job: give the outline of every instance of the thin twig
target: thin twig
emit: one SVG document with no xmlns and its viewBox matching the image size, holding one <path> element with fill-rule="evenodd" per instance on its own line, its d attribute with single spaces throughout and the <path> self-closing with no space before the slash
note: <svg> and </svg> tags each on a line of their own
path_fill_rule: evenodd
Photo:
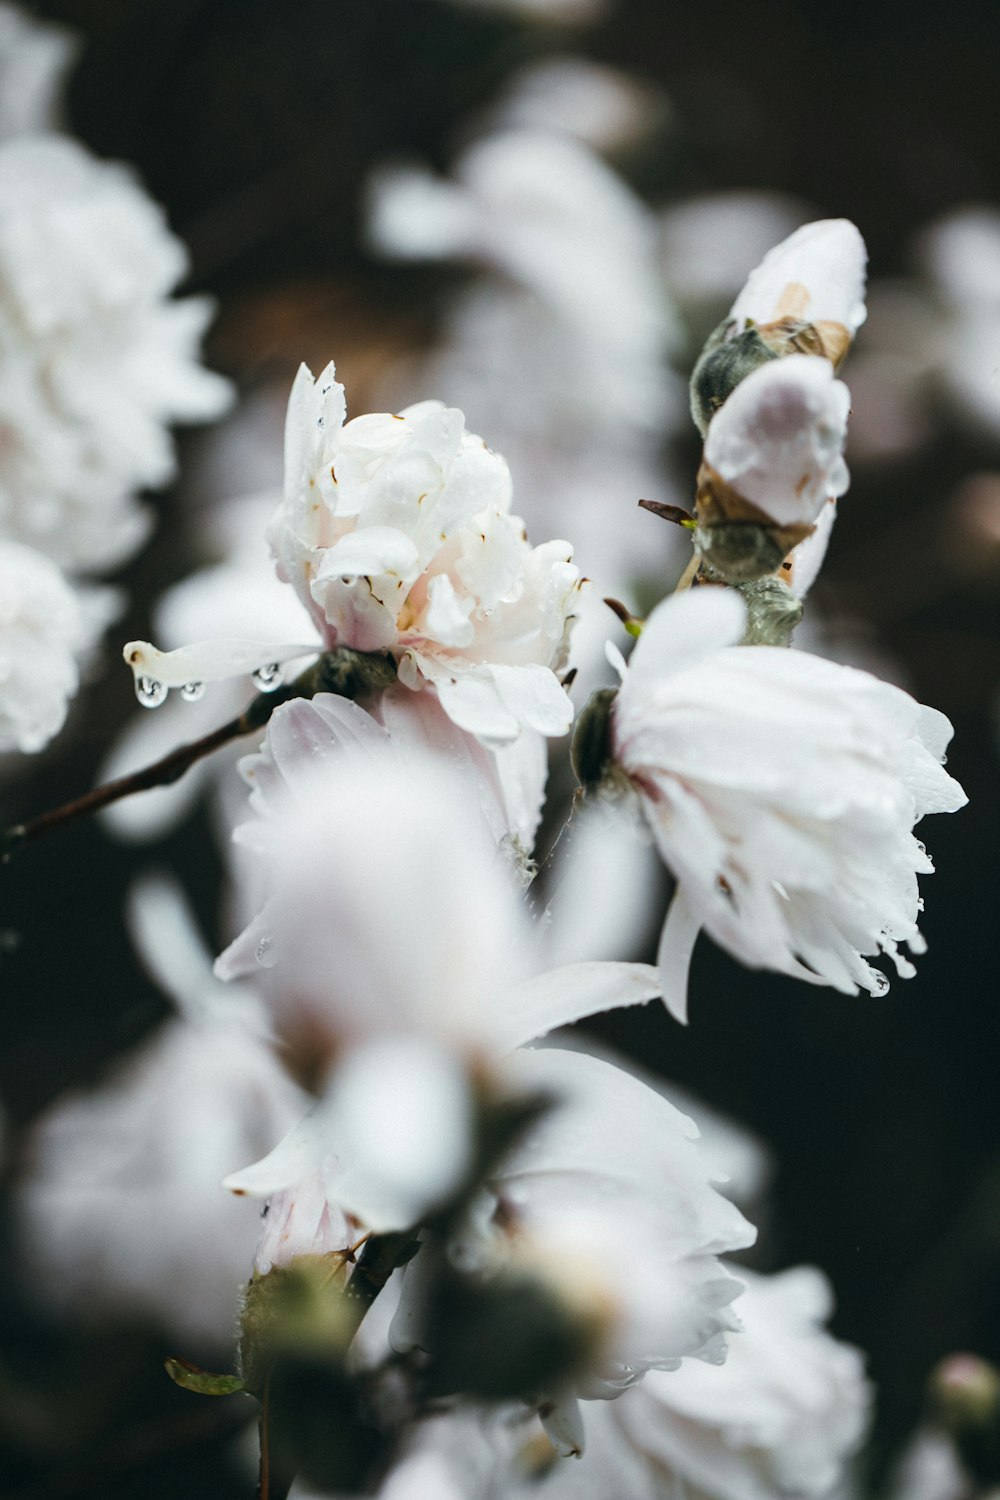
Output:
<svg viewBox="0 0 1000 1500">
<path fill-rule="evenodd" d="M 272 693 L 258 695 L 240 715 L 195 741 L 177 747 L 155 763 L 104 784 L 78 798 L 7 829 L 0 837 L 0 862 L 7 862 L 18 847 L 140 791 L 175 783 L 193 764 L 234 740 L 264 728 L 277 707 L 293 698 L 310 697 L 323 690 L 354 699 L 370 691 L 388 686 L 396 678 L 395 664 L 385 653 L 360 653 L 344 646 L 323 654 L 291 684 Z"/>
<path fill-rule="evenodd" d="M 71 801 L 9 828 L 0 841 L 0 858 L 7 859 L 16 848 L 138 792 L 176 782 L 193 764 L 235 739 L 251 732 L 265 724 L 278 704 L 295 695 L 287 691 L 255 700 L 243 713 L 197 740 L 179 746 L 157 761 L 137 771 L 112 780 Z"/>
</svg>

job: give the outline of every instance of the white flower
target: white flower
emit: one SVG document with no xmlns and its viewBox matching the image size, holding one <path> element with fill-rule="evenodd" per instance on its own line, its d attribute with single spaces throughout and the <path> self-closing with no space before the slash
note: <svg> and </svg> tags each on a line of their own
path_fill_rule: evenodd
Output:
<svg viewBox="0 0 1000 1500">
<path fill-rule="evenodd" d="M 539 1500 L 604 1500 L 607 1474 L 619 1465 L 621 1472 L 641 1471 L 632 1494 L 693 1500 L 780 1500 L 784 1497 L 828 1496 L 843 1476 L 845 1463 L 858 1449 L 866 1429 L 871 1396 L 859 1351 L 834 1340 L 822 1327 L 830 1313 L 830 1289 L 821 1272 L 803 1266 L 769 1278 L 739 1270 L 746 1287 L 738 1305 L 743 1328 L 731 1335 L 726 1363 L 716 1367 L 689 1361 L 672 1373 L 653 1372 L 606 1409 L 588 1409 L 585 1419 L 587 1450 L 581 1465 L 557 1465 L 538 1489 Z"/>
<path fill-rule="evenodd" d="M 33 1284 L 50 1307 L 82 1317 L 149 1316 L 198 1347 L 225 1346 L 231 1337 L 240 1287 L 251 1269 L 258 1206 L 235 1201 L 220 1188 L 222 1176 L 289 1127 L 304 1107 L 304 1097 L 284 1072 L 269 1043 L 259 1002 L 248 990 L 230 991 L 215 982 L 187 911 L 170 888 L 153 881 L 134 893 L 132 915 L 146 962 L 181 1010 L 94 1090 L 66 1095 L 37 1123 L 27 1143 L 27 1174 L 19 1193 L 19 1220 Z"/>
<path fill-rule="evenodd" d="M 847 387 L 835 378 L 829 361 L 801 353 L 764 363 L 741 381 L 709 424 L 705 447 L 705 461 L 741 499 L 749 502 L 777 526 L 813 525 L 828 498 L 842 496 L 850 482 L 843 456 L 850 399 Z"/>
<path fill-rule="evenodd" d="M 952 728 L 945 717 L 869 674 L 789 649 L 735 645 L 744 630 L 743 604 L 729 589 L 701 588 L 667 600 L 649 617 L 611 713 L 611 755 L 635 789 L 664 859 L 678 879 L 678 889 L 661 938 L 660 961 L 665 1001 L 683 1017 L 688 961 L 700 926 L 742 961 L 850 992 L 884 992 L 888 981 L 864 957 L 888 952 L 903 976 L 914 972 L 896 948 L 903 942 L 920 952 L 918 875 L 934 868 L 911 828 L 925 813 L 957 810 L 967 798 L 941 765 Z"/>
<path fill-rule="evenodd" d="M 169 300 L 168 294 L 186 269 L 185 251 L 164 225 L 163 215 L 124 167 L 98 161 L 71 140 L 42 136 L 11 141 L 0 153 L 0 334 L 4 347 L 0 395 L 3 413 L 0 467 L 0 529 L 75 569 L 108 570 L 133 553 L 147 531 L 147 515 L 133 503 L 137 489 L 165 484 L 174 473 L 174 456 L 166 422 L 212 418 L 229 403 L 229 385 L 196 364 L 197 345 L 212 310 L 204 299 Z"/>
<path fill-rule="evenodd" d="M 533 60 L 511 76 L 504 93 L 487 118 L 490 134 L 500 130 L 541 130 L 568 134 L 599 152 L 613 152 L 634 147 L 669 110 L 656 88 L 629 74 L 582 57 L 565 54 Z"/>
<path fill-rule="evenodd" d="M 768 325 L 784 318 L 810 323 L 820 332 L 825 354 L 837 364 L 865 318 L 864 290 L 867 257 L 864 242 L 857 228 L 848 219 L 820 220 L 801 227 L 769 252 L 750 276 L 731 309 L 729 317 L 741 327 L 747 324 Z"/>
<path fill-rule="evenodd" d="M 260 960 L 273 965 L 273 1001 L 282 1033 L 308 1037 L 324 1100 L 310 1118 L 263 1162 L 229 1179 L 229 1185 L 262 1196 L 290 1187 L 336 1156 L 336 1201 L 371 1228 L 406 1228 L 459 1177 L 468 1147 L 471 1079 L 525 1040 L 597 1010 L 645 1001 L 659 991 L 656 971 L 644 965 L 581 963 L 537 975 L 531 931 L 510 873 L 484 820 L 470 817 L 469 788 L 460 767 L 376 745 L 366 731 L 334 767 L 320 760 L 311 793 L 298 780 L 297 803 L 253 834 L 267 848 L 271 890 L 264 912 L 216 965 L 223 976 L 255 969 Z"/>
<path fill-rule="evenodd" d="M 412 690 L 432 683 L 453 722 L 493 744 L 513 741 L 524 727 L 549 735 L 565 733 L 572 716 L 571 706 L 554 673 L 565 663 L 566 635 L 580 581 L 566 542 L 529 547 L 520 520 L 510 514 L 510 477 L 505 462 L 465 429 L 461 412 L 427 401 L 396 415 L 370 414 L 345 423 L 345 396 L 330 365 L 316 382 L 303 365 L 292 390 L 287 421 L 285 495 L 269 533 L 281 576 L 292 583 L 330 646 L 342 644 L 364 651 L 389 650 L 397 660 L 401 680 Z"/>
<path fill-rule="evenodd" d="M 716 1192 L 696 1148 L 698 1128 L 657 1092 L 609 1061 L 557 1048 L 516 1051 L 505 1065 L 508 1082 L 520 1092 L 549 1094 L 557 1102 L 492 1171 L 480 1204 L 448 1246 L 451 1259 L 488 1277 L 507 1264 L 530 1272 L 548 1282 L 555 1294 L 602 1323 L 601 1337 L 591 1367 L 575 1381 L 573 1394 L 586 1399 L 611 1399 L 654 1369 L 676 1369 L 686 1355 L 717 1363 L 726 1357 L 725 1332 L 740 1327 L 729 1307 L 742 1289 L 715 1258 L 753 1243 L 756 1233 L 736 1207 Z M 406 1347 L 419 1332 L 420 1308 L 411 1304 L 405 1290 L 392 1335 L 395 1347 Z M 572 1396 L 565 1392 L 557 1421 L 572 1423 Z"/>
<path fill-rule="evenodd" d="M 0 751 L 37 752 L 63 727 L 68 703 L 79 687 L 78 657 L 91 646 L 100 626 L 98 618 L 50 560 L 32 548 L 0 538 Z"/>
<path fill-rule="evenodd" d="M 671 292 L 681 304 L 699 311 L 706 306 L 729 305 L 735 293 L 742 288 L 749 272 L 781 236 L 787 236 L 803 217 L 798 202 L 781 194 L 758 191 L 718 191 L 690 197 L 673 204 L 659 215 L 664 275 Z"/>
<path fill-rule="evenodd" d="M 56 128 L 59 123 L 64 76 L 78 49 L 75 34 L 61 27 L 40 22 L 15 6 L 5 3 L 0 6 L 0 141 L 5 142 L 16 137 Z"/>
<path fill-rule="evenodd" d="M 937 329 L 930 329 L 930 340 L 919 326 L 907 329 L 907 354 L 914 358 L 926 357 L 928 346 L 952 401 L 976 426 L 995 436 L 1000 429 L 1000 398 L 998 394 L 996 349 L 1000 331 L 1000 294 L 997 277 L 1000 266 L 1000 214 L 993 205 L 977 205 L 949 214 L 922 234 L 918 249 L 943 312 Z"/>
<path fill-rule="evenodd" d="M 591 420 L 608 426 L 620 420 L 659 427 L 664 417 L 656 403 L 669 404 L 672 392 L 664 357 L 680 343 L 679 327 L 659 275 L 655 219 L 619 176 L 580 141 L 564 134 L 537 129 L 501 130 L 474 143 L 456 163 L 453 181 L 410 167 L 385 168 L 371 182 L 371 236 L 380 252 L 404 258 L 462 258 L 489 268 L 529 294 L 536 311 L 574 333 L 588 354 L 587 371 L 595 379 L 602 375 L 599 400 L 591 390 Z M 603 348 L 604 370 L 596 364 L 597 349 Z"/>
</svg>

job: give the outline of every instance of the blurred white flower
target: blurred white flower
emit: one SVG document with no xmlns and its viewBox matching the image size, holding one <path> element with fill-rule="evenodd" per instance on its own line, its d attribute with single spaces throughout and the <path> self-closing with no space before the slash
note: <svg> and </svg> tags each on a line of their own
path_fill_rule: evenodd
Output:
<svg viewBox="0 0 1000 1500">
<path fill-rule="evenodd" d="M 506 12 L 525 21 L 541 21 L 556 24 L 573 25 L 598 21 L 609 9 L 613 0 L 452 0 L 452 3 L 475 10 Z"/>
<path fill-rule="evenodd" d="M 621 420 L 636 428 L 662 426 L 664 410 L 675 392 L 664 358 L 679 342 L 679 328 L 659 275 L 654 217 L 618 176 L 579 140 L 551 130 L 504 130 L 474 143 L 458 161 L 451 181 L 412 167 L 384 168 L 371 179 L 370 234 L 381 253 L 404 258 L 461 258 L 489 268 L 532 295 L 537 305 L 589 350 L 590 420 L 609 426 Z M 524 373 L 529 373 L 529 343 L 525 345 Z M 597 349 L 603 350 L 603 368 L 596 359 Z"/>
<path fill-rule="evenodd" d="M 39 752 L 59 730 L 66 717 L 68 703 L 80 685 L 79 658 L 90 648 L 106 622 L 101 591 L 94 591 L 90 602 L 64 578 L 55 564 L 35 549 L 0 538 L 0 751 Z"/>
<path fill-rule="evenodd" d="M 855 994 L 859 987 L 882 994 L 888 980 L 862 956 L 888 953 L 903 976 L 914 972 L 897 945 L 920 952 L 918 875 L 934 868 L 911 828 L 925 813 L 957 810 L 967 798 L 941 765 L 952 727 L 943 715 L 871 675 L 790 649 L 736 645 L 745 629 L 743 604 L 731 590 L 702 588 L 668 599 L 653 612 L 637 644 L 611 715 L 611 755 L 636 792 L 664 859 L 679 883 L 662 935 L 659 956 L 665 1001 L 683 1018 L 689 956 L 701 925 L 740 960 Z"/>
<path fill-rule="evenodd" d="M 107 1316 L 150 1318 L 197 1348 L 226 1346 L 231 1339 L 241 1285 L 251 1271 L 258 1206 L 236 1201 L 220 1187 L 222 1176 L 285 1131 L 302 1112 L 305 1098 L 284 1072 L 270 1046 L 260 1002 L 249 990 L 224 987 L 212 978 L 208 958 L 188 912 L 171 886 L 151 880 L 136 889 L 130 905 L 136 940 L 154 977 L 168 990 L 179 1011 L 98 1087 L 66 1095 L 41 1118 L 27 1139 L 26 1174 L 19 1191 L 18 1210 L 26 1265 L 39 1296 L 55 1311 L 86 1319 Z"/>
<path fill-rule="evenodd" d="M 635 144 L 669 112 L 664 96 L 655 88 L 632 75 L 579 56 L 557 55 L 533 60 L 510 77 L 503 96 L 482 122 L 482 133 L 512 130 L 559 132 L 573 137 L 599 152 L 612 153 Z M 773 235 L 763 247 L 773 243 Z"/>
<path fill-rule="evenodd" d="M 74 33 L 62 27 L 38 21 L 17 6 L 5 3 L 0 5 L 0 143 L 16 137 L 57 128 L 61 125 L 63 79 L 77 52 L 78 43 Z"/>
<path fill-rule="evenodd" d="M 367 730 L 335 768 L 320 759 L 311 788 L 297 777 L 295 802 L 281 815 L 256 824 L 251 837 L 268 852 L 269 898 L 262 914 L 219 960 L 216 971 L 226 977 L 271 965 L 274 979 L 268 990 L 280 1032 L 307 1039 L 325 1101 L 267 1160 L 229 1178 L 229 1185 L 264 1197 L 290 1186 L 337 1157 L 337 1203 L 372 1228 L 405 1227 L 447 1191 L 440 1164 L 449 1182 L 457 1179 L 468 1149 L 472 1078 L 524 1041 L 594 1011 L 647 1000 L 659 990 L 656 971 L 644 965 L 579 963 L 539 975 L 535 941 L 509 869 L 485 820 L 470 818 L 470 784 L 458 768 L 413 751 L 407 757 L 373 743 Z M 290 737 L 300 738 L 295 754 L 309 757 L 309 731 L 285 714 Z M 272 746 L 272 766 L 257 765 L 271 777 L 284 756 Z"/>
<path fill-rule="evenodd" d="M 822 1273 L 804 1266 L 769 1278 L 739 1270 L 746 1287 L 738 1303 L 742 1329 L 731 1334 L 727 1361 L 719 1367 L 688 1361 L 671 1373 L 653 1372 L 610 1406 L 586 1409 L 587 1450 L 580 1465 L 556 1464 L 537 1490 L 540 1500 L 605 1500 L 607 1476 L 619 1465 L 623 1473 L 640 1472 L 627 1494 L 657 1500 L 775 1500 L 830 1495 L 865 1435 L 871 1397 L 859 1351 L 834 1340 L 822 1327 L 830 1313 L 830 1289 Z"/>
<path fill-rule="evenodd" d="M 329 646 L 346 645 L 362 651 L 389 650 L 397 661 L 401 681 L 411 690 L 432 684 L 448 716 L 461 727 L 494 745 L 514 741 L 524 727 L 549 736 L 565 733 L 572 718 L 572 707 L 555 674 L 565 663 L 568 630 L 580 583 L 568 543 L 556 541 L 530 548 L 521 521 L 510 514 L 511 488 L 506 462 L 465 429 L 462 412 L 428 401 L 397 414 L 369 414 L 345 423 L 345 398 L 331 364 L 316 381 L 303 365 L 292 388 L 287 421 L 285 494 L 269 533 L 280 575 L 292 583 Z"/>
<path fill-rule="evenodd" d="M 975 1493 L 975 1485 L 960 1460 L 953 1443 L 945 1433 L 930 1427 L 921 1427 L 906 1446 L 893 1469 L 888 1490 L 889 1500 L 968 1500 L 970 1493 Z"/>
<path fill-rule="evenodd" d="M 526 1425 L 523 1415 L 520 1421 L 506 1409 L 486 1412 L 464 1406 L 445 1413 L 429 1415 L 414 1424 L 402 1453 L 376 1492 L 377 1500 L 502 1500 L 508 1492 L 504 1482 L 519 1434 L 518 1428 Z M 298 1478 L 289 1493 L 289 1500 L 328 1500 L 329 1493 L 314 1490 Z"/>
<path fill-rule="evenodd" d="M 483 1200 L 451 1242 L 448 1253 L 456 1263 L 489 1276 L 507 1264 L 531 1272 L 550 1284 L 554 1293 L 599 1319 L 603 1334 L 591 1367 L 562 1398 L 610 1399 L 654 1369 L 676 1369 L 685 1355 L 717 1363 L 726 1357 L 726 1332 L 740 1326 L 728 1306 L 742 1289 L 715 1258 L 753 1243 L 756 1231 L 714 1187 L 696 1149 L 698 1128 L 657 1092 L 612 1063 L 580 1052 L 546 1048 L 517 1050 L 505 1065 L 509 1084 L 519 1092 L 549 1094 L 557 1102 L 503 1159 L 487 1180 Z M 405 1288 L 392 1342 L 404 1347 L 419 1321 L 419 1310 L 409 1305 Z"/>
<path fill-rule="evenodd" d="M 70 139 L 41 136 L 11 141 L 0 152 L 0 329 L 5 352 L 1 373 L 0 532 L 38 547 L 67 568 L 105 571 L 123 562 L 138 546 L 148 530 L 148 515 L 134 503 L 136 490 L 166 483 L 175 471 L 168 421 L 201 421 L 218 415 L 231 399 L 228 383 L 197 365 L 197 347 L 212 310 L 204 299 L 169 300 L 169 293 L 187 268 L 184 248 L 167 230 L 162 213 L 123 166 L 98 161 Z"/>
<path fill-rule="evenodd" d="M 719 191 L 683 199 L 662 212 L 659 219 L 664 276 L 673 296 L 686 308 L 696 312 L 729 306 L 755 266 L 778 241 L 786 238 L 805 217 L 802 203 L 780 194 L 755 191 Z"/>
<path fill-rule="evenodd" d="M 1000 431 L 1000 360 L 996 354 L 1000 337 L 1000 211 L 991 205 L 975 205 L 954 212 L 927 229 L 920 238 L 917 252 L 944 313 L 932 346 L 938 370 L 952 402 L 973 424 L 995 435 Z M 917 345 L 917 329 L 912 342 Z"/>
<path fill-rule="evenodd" d="M 850 402 L 848 388 L 834 377 L 832 365 L 827 360 L 803 354 L 793 354 L 765 363 L 744 378 L 710 422 L 705 445 L 705 462 L 716 474 L 703 480 L 710 488 L 717 474 L 739 499 L 750 502 L 769 520 L 781 526 L 814 524 L 826 500 L 842 496 L 850 482 L 843 456 Z"/>
</svg>

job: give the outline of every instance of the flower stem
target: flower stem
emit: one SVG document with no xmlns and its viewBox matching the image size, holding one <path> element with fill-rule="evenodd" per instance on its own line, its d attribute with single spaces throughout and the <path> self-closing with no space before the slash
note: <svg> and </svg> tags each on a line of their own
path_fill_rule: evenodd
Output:
<svg viewBox="0 0 1000 1500">
<path fill-rule="evenodd" d="M 257 1500 L 286 1500 L 295 1476 L 280 1476 L 274 1471 L 271 1459 L 270 1436 L 270 1375 L 265 1380 L 258 1423 L 260 1453 L 258 1477 L 258 1487 Z"/>
</svg>

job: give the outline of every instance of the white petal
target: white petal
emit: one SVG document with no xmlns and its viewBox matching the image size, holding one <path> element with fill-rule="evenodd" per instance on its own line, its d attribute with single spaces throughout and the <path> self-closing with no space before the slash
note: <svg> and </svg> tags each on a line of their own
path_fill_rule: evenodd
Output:
<svg viewBox="0 0 1000 1500">
<path fill-rule="evenodd" d="M 419 555 L 417 547 L 411 537 L 393 527 L 383 526 L 369 526 L 345 535 L 324 553 L 316 575 L 317 581 L 340 577 L 352 580 L 359 577 L 377 577 L 388 573 L 402 578 L 419 566 Z"/>
<path fill-rule="evenodd" d="M 455 724 L 489 744 L 501 745 L 513 742 L 519 735 L 521 726 L 516 716 L 504 706 L 498 687 L 486 670 L 463 673 L 460 677 L 450 679 L 436 674 L 431 680 L 436 682 L 440 702 L 445 711 Z M 423 668 L 426 658 L 420 657 L 417 664 Z"/>
<path fill-rule="evenodd" d="M 866 254 L 864 242 L 857 228 L 847 219 L 820 220 L 803 226 L 769 252 L 752 273 L 729 314 L 741 323 L 748 319 L 763 325 L 787 313 L 813 322 L 830 321 L 842 324 L 853 335 L 866 317 L 864 301 Z M 794 306 L 783 305 L 790 288 L 794 288 L 801 296 Z"/>
<path fill-rule="evenodd" d="M 558 1027 L 613 1008 L 644 1003 L 660 995 L 661 983 L 658 971 L 651 965 L 594 961 L 568 965 L 522 982 L 507 993 L 502 1003 L 502 1013 L 496 1017 L 497 1044 L 504 1050 L 511 1050 Z"/>
<path fill-rule="evenodd" d="M 564 1458 L 583 1456 L 585 1445 L 584 1427 L 579 1402 L 572 1396 L 565 1396 L 542 1407 L 539 1414 L 546 1433 L 557 1452 Z"/>
<path fill-rule="evenodd" d="M 708 657 L 721 648 L 737 644 L 746 629 L 746 612 L 741 597 L 731 589 L 703 587 L 672 595 L 659 604 L 648 618 L 630 659 L 627 672 L 617 700 L 616 717 L 631 714 L 633 702 L 638 706 L 652 693 L 660 682 Z"/>
<path fill-rule="evenodd" d="M 662 931 L 657 956 L 657 967 L 663 1000 L 668 1012 L 684 1025 L 687 1021 L 687 994 L 689 971 L 695 943 L 701 929 L 701 923 L 686 895 L 684 885 L 680 883 L 672 899 Z"/>
<path fill-rule="evenodd" d="M 710 422 L 705 445 L 705 459 L 738 494 L 758 507 L 777 524 L 813 524 L 829 496 L 843 495 L 850 481 L 843 456 L 850 399 L 846 385 L 835 379 L 830 361 L 805 354 L 795 354 L 763 364 L 743 380 Z"/>
<path fill-rule="evenodd" d="M 252 673 L 258 669 L 317 654 L 316 644 L 271 643 L 251 640 L 222 639 L 188 645 L 170 652 L 162 652 L 149 642 L 131 641 L 123 649 L 123 657 L 137 680 L 145 677 L 174 689 L 190 683 L 220 681 L 228 678 Z"/>
<path fill-rule="evenodd" d="M 462 647 L 470 645 L 474 638 L 474 628 L 469 617 L 476 601 L 471 597 L 460 598 L 448 576 L 441 574 L 432 578 L 428 586 L 429 602 L 425 617 L 425 630 L 430 637 L 445 646 Z"/>
<path fill-rule="evenodd" d="M 573 720 L 573 704 L 553 672 L 547 667 L 537 664 L 519 666 L 493 665 L 490 670 L 505 707 L 515 714 L 520 724 L 547 736 L 558 736 L 567 732 Z"/>
<path fill-rule="evenodd" d="M 235 1194 L 263 1198 L 290 1187 L 319 1170 L 331 1152 L 329 1119 L 325 1110 L 317 1105 L 267 1156 L 252 1165 L 226 1177 L 221 1185 Z"/>
<path fill-rule="evenodd" d="M 379 1039 L 353 1051 L 339 1066 L 326 1102 L 329 1138 L 335 1144 L 341 1170 L 336 1183 L 337 1202 L 374 1232 L 403 1229 L 417 1223 L 452 1192 L 470 1165 L 472 1106 L 465 1069 L 448 1051 L 420 1037 Z"/>
</svg>

